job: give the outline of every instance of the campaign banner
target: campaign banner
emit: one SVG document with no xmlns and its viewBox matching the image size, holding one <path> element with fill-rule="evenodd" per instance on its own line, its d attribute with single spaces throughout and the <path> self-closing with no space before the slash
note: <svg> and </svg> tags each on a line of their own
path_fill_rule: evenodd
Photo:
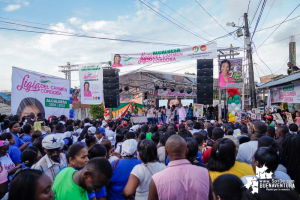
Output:
<svg viewBox="0 0 300 200">
<path fill-rule="evenodd" d="M 193 112 L 194 117 L 201 118 L 203 117 L 203 106 L 205 105 L 201 104 L 194 104 L 194 114 Z"/>
<path fill-rule="evenodd" d="M 273 88 L 270 89 L 271 99 L 271 103 L 277 103 L 281 102 L 292 103 L 300 103 L 300 84 L 298 83 L 294 84 L 290 84 L 290 85 Z"/>
<path fill-rule="evenodd" d="M 127 95 L 123 94 L 121 95 L 120 96 L 120 103 L 124 103 L 131 102 L 133 98 L 133 96 L 131 95 Z"/>
<path fill-rule="evenodd" d="M 27 116 L 32 112 L 36 115 L 39 113 L 42 113 L 43 117 L 47 118 L 52 115 L 58 116 L 64 115 L 68 117 L 69 115 L 69 98 L 70 94 L 69 93 L 70 89 L 69 80 L 26 70 L 14 67 L 12 69 L 12 78 L 11 101 L 11 113 L 19 115 L 20 117 Z"/>
<path fill-rule="evenodd" d="M 100 63 L 96 63 L 94 64 L 83 64 L 78 66 L 80 83 L 81 103 L 84 104 L 94 104 L 92 105 L 101 104 L 103 101 L 103 68 L 102 68 Z"/>
<path fill-rule="evenodd" d="M 274 120 L 279 124 L 284 124 L 283 120 L 280 114 L 279 113 L 276 113 L 272 114 Z"/>
<path fill-rule="evenodd" d="M 291 113 L 287 112 L 285 112 L 287 119 L 287 120 L 289 124 L 294 123 L 293 118 Z"/>
<path fill-rule="evenodd" d="M 241 88 L 243 87 L 243 83 L 242 70 L 243 69 L 242 64 L 243 58 L 228 58 L 230 59 L 218 60 L 219 68 L 219 87 L 220 89 L 235 88 Z"/>
<path fill-rule="evenodd" d="M 185 90 L 182 94 L 177 88 L 173 93 L 170 89 L 168 89 L 164 91 L 163 89 L 157 89 L 159 90 L 155 90 L 153 96 L 155 97 L 159 97 L 164 96 L 162 97 L 176 96 L 180 98 L 181 97 L 195 97 L 196 99 L 197 95 L 195 91 L 192 91 L 189 95 Z"/>
<path fill-rule="evenodd" d="M 122 54 L 118 53 L 111 54 L 111 60 L 113 68 L 118 67 L 123 67 L 139 65 L 151 64 L 166 63 L 182 61 L 188 60 L 207 59 L 212 59 L 217 57 L 217 42 L 199 45 L 187 47 L 173 48 L 168 48 L 161 50 L 157 50 L 150 52 L 146 52 L 127 54 Z"/>
</svg>

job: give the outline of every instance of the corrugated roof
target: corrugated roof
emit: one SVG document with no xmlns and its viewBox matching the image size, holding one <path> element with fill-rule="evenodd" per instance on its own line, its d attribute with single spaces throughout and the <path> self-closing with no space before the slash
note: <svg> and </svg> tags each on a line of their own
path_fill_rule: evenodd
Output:
<svg viewBox="0 0 300 200">
<path fill-rule="evenodd" d="M 280 79 L 274 81 L 268 82 L 258 87 L 257 89 L 262 89 L 268 87 L 272 87 L 284 84 L 288 84 L 293 81 L 298 80 L 300 80 L 300 70 L 298 71 L 297 71 L 290 75 Z"/>
</svg>

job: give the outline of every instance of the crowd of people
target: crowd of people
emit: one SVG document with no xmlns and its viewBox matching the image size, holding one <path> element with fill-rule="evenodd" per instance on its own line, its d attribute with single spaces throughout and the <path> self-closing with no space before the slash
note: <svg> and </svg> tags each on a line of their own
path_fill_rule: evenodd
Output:
<svg viewBox="0 0 300 200">
<path fill-rule="evenodd" d="M 149 199 L 153 200 L 158 199 L 211 199 L 220 200 L 267 199 L 299 199 L 300 185 L 300 137 L 297 124 L 278 125 L 267 115 L 260 121 L 245 118 L 241 123 L 206 121 L 202 122 L 188 117 L 186 111 L 184 117 L 180 115 L 181 110 L 178 110 L 179 117 L 168 122 L 164 121 L 155 123 L 149 120 L 149 124 L 132 124 L 126 121 L 89 119 L 77 120 L 68 119 L 64 116 L 52 117 L 50 121 L 45 120 L 40 112 L 36 117 L 34 113 L 20 119 L 17 115 L 11 116 L 1 115 L 0 156 L 0 198 L 11 200 L 80 200 L 105 200 L 134 199 L 138 200 Z M 257 178 L 256 169 L 266 166 L 273 179 L 287 181 L 294 180 L 294 186 L 287 190 L 268 191 L 262 188 L 258 188 L 258 193 L 253 194 L 250 190 L 245 187 L 249 178 Z"/>
</svg>

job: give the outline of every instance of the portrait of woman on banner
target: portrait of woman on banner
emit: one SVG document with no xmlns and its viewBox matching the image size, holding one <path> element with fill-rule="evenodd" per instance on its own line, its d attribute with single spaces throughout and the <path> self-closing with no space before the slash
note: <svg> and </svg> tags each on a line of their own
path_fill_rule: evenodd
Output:
<svg viewBox="0 0 300 200">
<path fill-rule="evenodd" d="M 20 102 L 20 103 L 18 107 L 17 112 L 16 114 L 20 116 L 21 119 L 23 116 L 27 116 L 31 113 L 34 113 L 36 118 L 38 113 L 41 113 L 44 119 L 45 115 L 45 111 L 44 107 L 40 101 L 35 98 L 29 97 L 25 98 Z"/>
<path fill-rule="evenodd" d="M 121 58 L 120 54 L 115 54 L 114 57 L 114 62 L 112 66 L 112 68 L 121 67 L 122 67 L 122 64 L 120 64 L 121 60 Z"/>
<path fill-rule="evenodd" d="M 84 92 L 83 90 L 84 94 L 84 97 L 92 97 L 91 91 L 89 89 L 90 85 L 89 82 L 85 82 L 84 85 Z"/>
<path fill-rule="evenodd" d="M 219 83 L 219 88 L 223 88 L 225 87 L 226 89 L 226 85 L 230 83 L 235 83 L 235 82 L 234 78 L 230 77 L 230 76 L 229 72 L 231 68 L 231 64 L 229 60 L 226 59 L 222 61 L 220 65 Z"/>
</svg>

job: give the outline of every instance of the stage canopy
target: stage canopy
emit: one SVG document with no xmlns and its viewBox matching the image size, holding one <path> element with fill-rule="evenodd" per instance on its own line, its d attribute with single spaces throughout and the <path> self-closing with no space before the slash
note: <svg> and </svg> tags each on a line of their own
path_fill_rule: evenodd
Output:
<svg viewBox="0 0 300 200">
<path fill-rule="evenodd" d="M 191 75 L 174 73 L 170 72 L 162 72 L 150 70 L 140 69 L 140 70 L 124 73 L 120 75 L 119 80 L 120 87 L 123 90 L 121 94 L 131 94 L 134 96 L 138 95 L 144 92 L 153 91 L 157 85 L 161 90 L 164 86 L 169 89 L 173 87 L 176 89 L 196 89 L 197 79 L 196 75 Z M 129 91 L 125 91 L 125 86 L 129 86 Z"/>
</svg>

